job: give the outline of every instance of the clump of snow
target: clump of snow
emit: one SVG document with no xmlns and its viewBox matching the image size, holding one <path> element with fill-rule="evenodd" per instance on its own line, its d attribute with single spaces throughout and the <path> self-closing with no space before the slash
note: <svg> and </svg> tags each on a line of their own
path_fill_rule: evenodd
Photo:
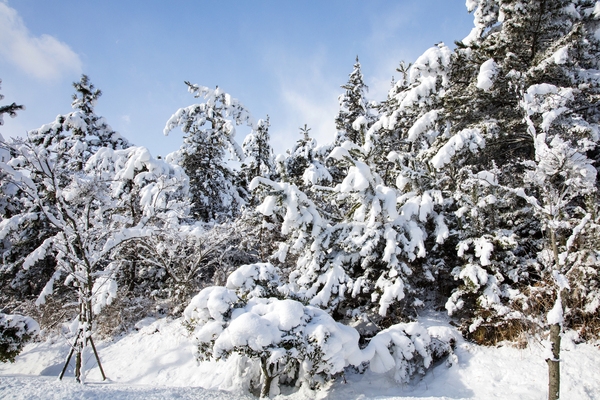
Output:
<svg viewBox="0 0 600 400">
<path fill-rule="evenodd" d="M 566 46 L 562 47 L 554 53 L 552 57 L 555 63 L 560 65 L 561 64 L 565 64 L 568 60 L 569 59 L 568 48 L 569 47 Z"/>
<path fill-rule="evenodd" d="M 467 264 L 461 271 L 459 275 L 459 279 L 470 282 L 473 286 L 477 287 L 484 286 L 488 281 L 488 273 L 482 268 L 478 265 L 474 264 Z"/>
<path fill-rule="evenodd" d="M 449 229 L 446 224 L 445 221 L 443 214 L 439 214 L 436 218 L 435 220 L 436 226 L 435 234 L 436 238 L 436 243 L 441 244 L 449 237 Z"/>
<path fill-rule="evenodd" d="M 230 274 L 227 280 L 226 288 L 234 290 L 239 297 L 266 297 L 277 294 L 277 290 L 281 285 L 278 269 L 269 263 L 257 263 L 255 264 L 243 265 Z"/>
<path fill-rule="evenodd" d="M 304 172 L 302 177 L 304 185 L 315 185 L 320 183 L 329 182 L 333 180 L 327 168 L 318 162 L 314 161 Z"/>
<path fill-rule="evenodd" d="M 405 109 L 410 107 L 418 103 L 421 99 L 426 98 L 435 91 L 436 87 L 436 82 L 437 80 L 435 76 L 426 76 L 421 79 L 419 84 L 410 90 L 402 100 L 399 106 L 400 109 Z"/>
<path fill-rule="evenodd" d="M 432 357 L 430 349 L 431 339 L 425 327 L 418 323 L 417 322 L 397 324 L 380 332 L 372 338 L 365 350 L 370 361 L 370 368 L 373 372 L 380 373 L 384 373 L 394 369 L 394 380 L 399 383 L 406 383 L 417 373 L 423 375 L 432 362 Z"/>
<path fill-rule="evenodd" d="M 567 289 L 570 289 L 570 286 L 567 277 L 564 275 L 553 269 L 552 274 L 554 279 L 560 291 Z"/>
<path fill-rule="evenodd" d="M 231 311 L 238 300 L 237 295 L 232 291 L 223 287 L 210 287 L 203 290 L 191 300 L 189 304 L 184 311 L 184 318 L 189 328 L 194 330 L 194 333 L 198 340 L 204 342 L 214 340 L 223 330 L 226 324 L 226 320 L 227 316 Z"/>
<path fill-rule="evenodd" d="M 382 316 L 386 316 L 388 308 L 396 301 L 400 301 L 405 297 L 403 280 L 399 277 L 395 279 L 393 283 L 390 282 L 382 276 L 376 284 L 376 287 L 383 288 L 383 293 L 379 301 L 380 307 L 378 312 Z"/>
<path fill-rule="evenodd" d="M 485 91 L 489 91 L 493 84 L 493 80 L 498 72 L 498 66 L 493 59 L 489 59 L 480 66 L 480 70 L 477 79 L 477 88 L 481 89 Z"/>
<path fill-rule="evenodd" d="M 491 264 L 490 257 L 493 250 L 493 244 L 488 241 L 485 237 L 481 237 L 474 241 L 475 251 L 475 255 L 480 258 L 480 262 L 482 266 L 486 266 Z"/>
<path fill-rule="evenodd" d="M 468 128 L 470 129 L 465 129 L 452 136 L 432 158 L 430 163 L 437 169 L 439 169 L 450 162 L 452 157 L 459 151 L 468 146 L 471 152 L 475 152 L 479 149 L 485 147 L 485 140 L 481 135 L 480 130 L 476 128 Z"/>
<path fill-rule="evenodd" d="M 46 298 L 47 296 L 52 295 L 53 291 L 54 283 L 57 279 L 59 279 L 62 273 L 60 270 L 57 270 L 47 282 L 35 302 L 35 305 L 38 306 L 45 304 Z"/>
<path fill-rule="evenodd" d="M 479 180 L 479 183 L 485 186 L 497 186 L 498 182 L 496 174 L 493 173 L 488 171 L 481 171 L 474 175 L 475 178 Z"/>
<path fill-rule="evenodd" d="M 356 160 L 355 166 L 350 167 L 347 175 L 342 182 L 340 187 L 340 191 L 343 192 L 361 191 L 368 188 L 373 179 L 370 168 L 366 164 Z"/>
<path fill-rule="evenodd" d="M 443 110 L 431 110 L 420 117 L 416 120 L 409 130 L 407 140 L 412 141 L 416 141 L 417 137 L 428 129 L 434 124 L 438 117 L 438 114 Z"/>
<path fill-rule="evenodd" d="M 600 1 L 596 1 L 593 11 L 593 15 L 596 19 L 600 19 Z"/>
<path fill-rule="evenodd" d="M 266 196 L 262 204 L 255 208 L 257 209 L 255 210 L 266 216 L 268 216 L 272 215 L 277 204 L 277 198 L 274 196 Z"/>
<path fill-rule="evenodd" d="M 465 3 L 467 10 L 469 13 L 473 12 L 478 5 L 478 0 L 466 0 L 466 3 Z"/>
<path fill-rule="evenodd" d="M 364 115 L 360 115 L 352 124 L 352 128 L 358 131 L 360 131 L 361 130 L 363 126 L 367 126 L 368 125 L 368 121 L 366 117 Z"/>
<path fill-rule="evenodd" d="M 345 158 L 351 158 L 349 151 L 345 148 L 340 146 L 334 148 L 331 152 L 328 157 L 340 161 L 338 160 L 342 160 Z"/>
<path fill-rule="evenodd" d="M 99 314 L 104 307 L 111 304 L 114 298 L 116 298 L 117 292 L 117 282 L 112 276 L 108 275 L 98 277 L 94 283 L 92 290 L 93 295 L 92 302 L 92 307 L 94 314 Z"/>
<path fill-rule="evenodd" d="M 552 325 L 554 324 L 558 324 L 562 325 L 563 321 L 563 307 L 560 293 L 559 293 L 552 309 L 548 312 L 547 316 L 547 320 L 548 324 Z"/>
<path fill-rule="evenodd" d="M 54 241 L 54 236 L 49 238 L 45 239 L 43 243 L 36 249 L 27 256 L 23 262 L 23 269 L 28 270 L 32 266 L 38 261 L 42 259 L 47 255 L 49 250 L 52 246 Z"/>
</svg>

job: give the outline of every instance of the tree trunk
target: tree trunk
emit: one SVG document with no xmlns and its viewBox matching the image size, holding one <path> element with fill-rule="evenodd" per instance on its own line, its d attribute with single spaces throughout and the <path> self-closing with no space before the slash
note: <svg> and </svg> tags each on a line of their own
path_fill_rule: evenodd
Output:
<svg viewBox="0 0 600 400">
<path fill-rule="evenodd" d="M 82 357 L 83 347 L 82 343 L 83 343 L 85 339 L 81 339 L 79 343 L 76 344 L 77 348 L 76 349 L 76 355 L 75 372 L 75 376 L 76 382 L 81 383 L 82 383 Z"/>
<path fill-rule="evenodd" d="M 267 361 L 265 357 L 261 357 L 261 367 L 264 379 L 263 387 L 262 388 L 260 397 L 263 398 L 268 398 L 270 394 L 270 389 L 273 379 L 273 375 L 272 377 L 269 373 L 267 365 Z"/>
<path fill-rule="evenodd" d="M 561 324 L 553 324 L 550 328 L 550 341 L 552 348 L 552 359 L 547 359 L 549 377 L 548 386 L 548 400 L 558 400 L 560 396 L 560 364 Z M 555 266 L 558 272 L 560 266 L 557 240 L 555 230 L 550 227 L 550 236 L 554 258 Z M 563 313 L 564 311 L 563 289 L 559 288 L 557 301 L 561 302 L 560 306 L 561 306 Z"/>
<path fill-rule="evenodd" d="M 560 396 L 560 363 L 559 359 L 560 355 L 560 347 L 561 339 L 560 335 L 561 331 L 561 326 L 558 324 L 553 324 L 550 329 L 550 340 L 552 347 L 552 359 L 547 359 L 549 378 L 549 385 L 548 400 L 558 400 Z"/>
</svg>

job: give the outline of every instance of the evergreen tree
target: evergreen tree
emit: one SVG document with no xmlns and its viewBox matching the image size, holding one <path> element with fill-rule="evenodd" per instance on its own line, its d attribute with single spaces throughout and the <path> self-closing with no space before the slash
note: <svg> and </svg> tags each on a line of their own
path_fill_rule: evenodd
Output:
<svg viewBox="0 0 600 400">
<path fill-rule="evenodd" d="M 235 140 L 235 126 L 243 124 L 254 126 L 250 114 L 239 101 L 218 88 L 214 90 L 186 82 L 189 91 L 197 98 L 204 98 L 205 102 L 180 109 L 169 119 L 164 130 L 165 135 L 179 125 L 185 134 L 182 146 L 170 159 L 180 163 L 189 177 L 192 200 L 192 215 L 199 220 L 208 221 L 233 217 L 238 215 L 241 206 L 245 202 L 236 184 L 236 176 L 226 163 L 225 156 L 227 152 L 236 159 L 241 161 L 244 157 L 243 151 Z"/>
<path fill-rule="evenodd" d="M 265 120 L 260 119 L 257 123 L 257 128 L 247 135 L 242 145 L 245 158 L 241 168 L 241 172 L 245 181 L 245 187 L 248 187 L 249 183 L 256 177 L 260 176 L 269 179 L 274 178 L 275 170 L 273 152 L 270 142 L 269 128 L 270 126 L 269 117 Z"/>
<path fill-rule="evenodd" d="M 323 148 L 319 148 L 315 139 L 310 137 L 310 130 L 305 123 L 304 128 L 300 128 L 301 139 L 298 140 L 292 149 L 287 151 L 287 156 L 278 162 L 282 164 L 279 170 L 280 174 L 285 182 L 291 183 L 302 189 L 306 188 L 313 185 L 321 185 L 326 184 L 332 181 L 331 175 L 325 165 L 323 153 L 327 151 L 327 147 Z"/>
<path fill-rule="evenodd" d="M 568 286 L 589 284 L 561 278 L 562 274 L 579 279 L 587 277 L 581 271 L 581 259 L 573 253 L 591 254 L 582 247 L 571 248 L 577 237 L 583 243 L 591 244 L 585 233 L 595 233 L 595 219 L 591 217 L 597 208 L 596 183 L 592 159 L 598 140 L 598 82 L 591 77 L 598 68 L 597 4 L 591 1 L 468 1 L 469 11 L 475 11 L 475 29 L 458 46 L 453 56 L 451 82 L 443 98 L 444 112 L 442 116 L 448 127 L 448 133 L 439 137 L 431 148 L 430 164 L 438 170 L 454 168 L 454 194 L 459 242 L 457 255 L 466 262 L 452 273 L 464 283 L 454 292 L 447 305 L 451 313 L 461 308 L 474 310 L 477 317 L 470 320 L 469 331 L 473 334 L 495 331 L 494 326 L 514 326 L 516 318 L 533 327 L 546 319 L 551 327 L 554 357 L 548 360 L 551 381 L 548 398 L 558 398 L 558 341 Z M 547 293 L 555 292 L 552 310 L 540 304 L 522 306 L 534 300 L 543 286 Z M 540 310 L 540 315 L 530 315 L 523 310 Z M 585 292 L 595 299 L 596 288 Z M 573 260 L 574 264 L 566 266 L 565 259 Z M 569 315 L 565 313 L 565 324 L 569 323 Z"/>
<path fill-rule="evenodd" d="M 128 141 L 110 127 L 104 118 L 95 114 L 94 109 L 96 102 L 102 94 L 100 90 L 95 88 L 86 75 L 82 75 L 80 81 L 73 83 L 75 91 L 71 105 L 74 111 L 64 115 L 58 115 L 54 121 L 30 132 L 28 136 L 34 145 L 48 148 L 52 146 L 58 151 L 63 152 L 66 156 L 59 159 L 68 164 L 59 170 L 81 171 L 88 159 L 101 147 L 108 147 L 116 150 L 126 148 L 131 146 Z"/>
<path fill-rule="evenodd" d="M 344 85 L 340 87 L 346 91 L 338 97 L 340 110 L 335 120 L 337 132 L 334 144 L 339 145 L 348 140 L 361 147 L 365 142 L 365 133 L 369 127 L 372 119 L 369 104 L 365 97 L 365 92 L 369 89 L 364 83 L 359 60 L 357 55 L 353 70 L 349 77 L 349 81 Z"/>
</svg>

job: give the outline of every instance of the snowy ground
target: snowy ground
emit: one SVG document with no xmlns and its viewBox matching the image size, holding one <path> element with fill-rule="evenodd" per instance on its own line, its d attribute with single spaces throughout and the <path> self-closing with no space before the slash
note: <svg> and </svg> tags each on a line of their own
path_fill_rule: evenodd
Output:
<svg viewBox="0 0 600 400">
<path fill-rule="evenodd" d="M 88 373 L 85 385 L 75 384 L 71 369 L 63 381 L 56 381 L 69 350 L 63 338 L 28 345 L 14 364 L 0 364 L 0 399 L 234 399 L 253 398 L 240 392 L 240 382 L 231 373 L 234 369 L 233 361 L 228 363 L 204 363 L 198 366 L 194 357 L 194 346 L 179 321 L 156 320 L 147 322 L 140 330 L 113 341 L 97 343 L 103 365 L 109 380 L 103 382 L 92 358 L 88 356 Z M 368 372 L 362 375 L 346 374 L 347 383 L 337 381 L 323 391 L 313 392 L 303 389 L 282 394 L 277 398 L 291 400 L 311 398 L 326 399 L 400 399 L 409 398 L 434 399 L 546 399 L 547 368 L 543 358 L 541 345 L 533 342 L 527 349 L 518 349 L 508 345 L 490 348 L 478 346 L 459 340 L 456 349 L 457 361 L 449 368 L 444 362 L 437 366 L 424 377 L 408 385 L 398 386 L 388 375 L 378 375 Z M 600 399 L 600 346 L 589 344 L 576 345 L 566 337 L 563 341 L 562 399 Z M 427 325 L 447 325 L 443 317 L 431 317 L 420 320 Z"/>
</svg>

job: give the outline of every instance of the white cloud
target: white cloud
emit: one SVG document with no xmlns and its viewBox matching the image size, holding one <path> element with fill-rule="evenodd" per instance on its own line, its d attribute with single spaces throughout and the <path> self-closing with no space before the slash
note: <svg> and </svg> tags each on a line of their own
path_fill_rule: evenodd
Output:
<svg viewBox="0 0 600 400">
<path fill-rule="evenodd" d="M 335 136 L 335 124 L 334 120 L 338 111 L 335 93 L 329 98 L 307 94 L 306 92 L 291 88 L 282 88 L 282 96 L 288 107 L 292 109 L 295 114 L 294 118 L 288 119 L 286 126 L 285 144 L 289 147 L 297 140 L 301 138 L 300 129 L 305 123 L 310 130 L 310 136 L 316 139 L 319 145 L 332 142 Z"/>
<path fill-rule="evenodd" d="M 369 60 L 377 60 L 377 63 L 371 63 L 374 69 L 370 70 L 363 69 L 365 80 L 369 86 L 368 99 L 380 101 L 385 100 L 391 85 L 392 75 L 398 80 L 399 74 L 396 70 L 401 60 L 410 62 L 427 49 L 417 47 L 407 34 L 410 30 L 410 26 L 416 17 L 415 2 L 396 4 L 392 10 L 387 9 L 383 12 L 376 13 L 371 16 L 369 21 L 370 33 L 364 40 L 363 48 L 370 50 L 364 59 Z M 413 36 L 419 32 L 411 32 Z"/>
<path fill-rule="evenodd" d="M 276 153 L 291 148 L 296 141 L 301 138 L 300 129 L 305 124 L 311 129 L 310 136 L 316 139 L 319 145 L 330 143 L 334 140 L 336 130 L 334 121 L 339 109 L 337 98 L 342 91 L 333 77 L 325 75 L 327 59 L 327 52 L 323 49 L 316 49 L 313 54 L 301 57 L 293 55 L 281 48 L 273 49 L 269 59 L 279 84 L 278 92 L 281 102 L 280 106 L 281 118 L 274 116 L 271 129 L 273 144 Z"/>
<path fill-rule="evenodd" d="M 27 73 L 41 80 L 49 80 L 58 78 L 64 73 L 73 72 L 80 73 L 82 69 L 82 63 L 78 55 L 66 44 L 49 35 L 44 34 L 38 37 L 32 35 L 17 12 L 4 3 L 0 1 L 0 57 L 12 63 Z"/>
</svg>

